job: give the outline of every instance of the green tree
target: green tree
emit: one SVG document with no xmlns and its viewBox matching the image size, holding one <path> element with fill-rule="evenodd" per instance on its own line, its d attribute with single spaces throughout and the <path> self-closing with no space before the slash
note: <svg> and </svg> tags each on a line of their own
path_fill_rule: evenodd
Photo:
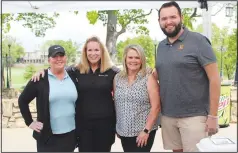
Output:
<svg viewBox="0 0 238 153">
<path fill-rule="evenodd" d="M 21 44 L 17 43 L 16 40 L 13 40 L 13 41 L 10 48 L 11 63 L 14 64 L 18 58 L 20 58 L 24 56 L 25 54 L 25 50 Z M 4 38 L 2 42 L 2 57 L 5 58 L 6 56 L 7 53 L 9 57 L 9 51 L 8 42 L 9 40 L 5 38 Z M 4 65 L 5 64 L 5 60 L 3 60 Z"/>
<path fill-rule="evenodd" d="M 229 35 L 229 38 L 227 44 L 228 42 L 227 47 L 227 51 L 225 53 L 224 58 L 225 58 L 224 62 L 224 66 L 225 74 L 227 75 L 228 79 L 233 79 L 234 77 L 235 69 L 236 69 L 237 53 L 237 29 L 233 29 L 233 31 L 231 35 Z"/>
<path fill-rule="evenodd" d="M 113 10 L 97 11 L 93 11 L 87 12 L 87 17 L 90 22 L 90 24 L 95 24 L 98 20 L 102 20 L 104 27 L 106 24 L 107 28 L 106 41 L 106 45 L 113 60 L 115 60 L 116 50 L 116 46 L 117 40 L 119 36 L 127 31 L 136 32 L 134 33 L 141 34 L 149 34 L 149 30 L 143 25 L 148 23 L 146 16 L 150 15 L 152 12 L 152 8 L 151 10 L 147 12 L 141 9 L 131 9 L 129 10 Z"/>
<path fill-rule="evenodd" d="M 1 14 L 1 27 L 3 34 L 1 32 L 1 36 L 2 36 L 10 31 L 12 21 L 20 21 L 18 22 L 22 23 L 23 27 L 30 28 L 32 32 L 34 32 L 35 35 L 39 37 L 41 36 L 45 36 L 45 34 L 46 30 L 51 28 L 55 27 L 56 23 L 53 19 L 59 16 L 59 14 L 55 13 L 51 16 L 46 15 L 48 14 L 38 13 L 20 13 L 16 14 L 4 13 L 5 14 Z M 2 44 L 1 48 L 2 48 L 1 52 L 1 56 L 3 57 L 7 54 L 6 53 L 7 48 L 5 44 Z M 20 56 L 24 50 L 23 47 L 17 47 L 18 52 L 16 52 L 16 56 Z M 2 82 L 4 85 L 4 75 L 5 74 L 1 73 L 2 78 Z M 4 72 L 4 66 L 2 66 L 2 72 Z M 11 61 L 14 61 L 15 59 L 16 58 L 11 58 Z M 15 57 L 14 53 L 13 51 L 13 56 L 10 57 Z"/>
<path fill-rule="evenodd" d="M 47 53 L 44 54 L 47 55 L 48 49 L 51 45 L 61 45 L 65 49 L 67 57 L 67 64 L 74 63 L 76 59 L 75 60 L 76 54 L 77 50 L 78 52 L 79 47 L 77 43 L 72 41 L 73 40 L 66 40 L 68 41 L 62 40 L 50 40 L 46 41 L 41 47 L 41 50 Z"/>
<path fill-rule="evenodd" d="M 10 50 L 10 57 L 12 58 L 8 58 L 7 59 L 9 63 L 9 61 L 11 62 L 11 66 L 16 62 L 16 58 L 17 59 L 24 56 L 25 52 L 24 53 L 24 49 L 18 42 L 17 44 L 16 40 L 13 40 Z M 1 51 L 2 57 L 2 64 L 1 71 L 2 69 L 1 74 L 1 79 L 3 86 L 5 83 L 5 77 L 3 71 L 4 73 L 4 68 L 5 68 L 7 63 L 6 60 L 6 54 L 8 54 L 8 57 L 9 57 L 9 51 L 8 42 L 9 40 L 4 37 L 3 38 L 2 43 L 1 46 L 2 53 Z"/>
<path fill-rule="evenodd" d="M 117 40 L 119 36 L 127 31 L 134 32 L 137 34 L 149 35 L 149 30 L 143 25 L 148 23 L 148 21 L 146 17 L 152 13 L 152 8 L 150 11 L 146 12 L 145 10 L 139 9 L 131 9 L 129 10 L 113 10 L 97 11 L 93 11 L 87 12 L 87 17 L 90 22 L 90 24 L 95 24 L 98 20 L 102 21 L 104 26 L 107 26 L 106 43 L 106 45 L 114 61 L 115 59 L 115 55 L 117 54 L 116 47 Z M 192 9 L 183 9 L 184 20 L 184 24 L 190 28 L 192 29 L 192 22 L 195 21 L 196 11 L 193 12 Z"/>
<path fill-rule="evenodd" d="M 195 19 L 196 15 L 196 11 L 198 10 L 194 9 L 187 8 L 183 9 L 182 8 L 183 22 L 182 22 L 188 29 L 192 30 L 194 29 L 193 24 L 193 22 L 196 22 L 196 17 Z"/>
<path fill-rule="evenodd" d="M 147 36 L 142 35 L 131 39 L 129 37 L 125 42 L 121 41 L 117 44 L 117 48 L 118 54 L 117 58 L 120 63 L 122 62 L 123 55 L 124 49 L 127 45 L 132 44 L 138 44 L 142 46 L 144 50 L 146 57 L 146 62 L 147 66 L 152 67 L 153 69 L 155 61 L 154 59 L 155 55 L 154 52 L 155 48 L 153 47 L 155 47 L 152 39 L 148 36 Z"/>
<path fill-rule="evenodd" d="M 219 70 L 221 70 L 221 62 L 222 64 L 223 75 L 229 79 L 232 79 L 235 69 L 236 60 L 237 52 L 236 54 L 237 48 L 237 43 L 236 45 L 237 35 L 237 29 L 233 29 L 232 32 L 233 33 L 230 33 L 228 27 L 225 27 L 220 29 L 216 24 L 212 23 L 212 35 L 211 40 L 212 46 L 216 56 Z M 201 33 L 203 30 L 203 26 L 201 25 L 199 25 L 195 31 Z"/>
<path fill-rule="evenodd" d="M 30 80 L 30 79 L 36 72 L 37 71 L 35 66 L 31 64 L 27 66 L 24 73 L 24 79 L 26 80 Z"/>
<path fill-rule="evenodd" d="M 56 23 L 54 19 L 60 15 L 56 13 L 55 13 L 52 15 L 47 14 L 43 13 L 23 13 L 11 14 L 7 13 L 5 14 L 1 14 L 2 20 L 1 19 L 2 25 L 2 31 L 5 33 L 9 32 L 9 31 L 11 27 L 11 21 L 20 21 L 18 22 L 22 23 L 23 27 L 30 28 L 32 32 L 34 32 L 36 36 L 45 36 L 45 34 L 46 30 L 51 28 L 55 27 Z"/>
</svg>

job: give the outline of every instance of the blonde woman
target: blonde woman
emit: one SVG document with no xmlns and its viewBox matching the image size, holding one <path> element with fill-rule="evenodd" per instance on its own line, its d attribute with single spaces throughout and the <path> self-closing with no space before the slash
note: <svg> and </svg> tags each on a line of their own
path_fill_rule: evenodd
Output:
<svg viewBox="0 0 238 153">
<path fill-rule="evenodd" d="M 160 109 L 159 89 L 158 84 L 156 80 L 152 74 L 148 73 L 148 69 L 146 67 L 146 60 L 143 48 L 138 45 L 130 45 L 125 48 L 123 59 L 123 70 L 115 76 L 114 81 L 114 96 L 116 112 L 116 131 L 119 136 L 121 140 L 122 146 L 125 152 L 149 152 L 151 149 L 153 144 L 156 131 L 158 127 L 157 120 Z"/>
<path fill-rule="evenodd" d="M 77 69 L 78 69 L 80 73 L 79 78 L 79 103 L 76 107 L 77 116 L 76 121 L 77 123 L 79 140 L 80 142 L 79 151 L 86 152 L 110 152 L 111 146 L 115 140 L 115 115 L 114 104 L 112 95 L 113 87 L 113 79 L 117 72 L 113 68 L 108 51 L 97 37 L 92 37 L 87 40 L 83 49 L 81 63 L 77 65 Z"/>
<path fill-rule="evenodd" d="M 82 56 L 79 64 L 74 67 L 69 68 L 67 71 L 74 72 L 78 80 L 78 93 L 79 101 L 76 105 L 76 132 L 78 137 L 79 143 L 79 152 L 110 152 L 111 147 L 115 140 L 115 121 L 116 123 L 114 104 L 112 95 L 113 87 L 113 81 L 114 77 L 118 71 L 118 69 L 113 67 L 109 54 L 107 50 L 102 43 L 98 37 L 92 37 L 87 39 L 82 51 Z"/>
</svg>

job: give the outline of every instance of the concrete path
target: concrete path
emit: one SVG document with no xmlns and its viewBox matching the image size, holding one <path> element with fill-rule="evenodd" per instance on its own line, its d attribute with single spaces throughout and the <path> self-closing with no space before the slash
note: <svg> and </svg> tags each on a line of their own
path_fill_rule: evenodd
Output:
<svg viewBox="0 0 238 153">
<path fill-rule="evenodd" d="M 36 143 L 34 139 L 32 137 L 32 131 L 28 128 L 19 128 L 9 129 L 6 128 L 2 129 L 2 152 L 35 152 L 36 150 Z M 221 136 L 225 136 L 235 140 L 237 140 L 237 124 L 230 124 L 230 126 L 225 128 L 220 129 L 219 133 L 216 135 Z M 156 135 L 154 144 L 151 151 L 154 152 L 172 152 L 169 150 L 164 150 L 163 148 L 161 135 L 161 131 L 159 128 Z M 116 141 L 112 147 L 112 152 L 123 152 L 120 141 L 117 137 Z M 77 150 L 74 151 L 77 152 Z"/>
</svg>

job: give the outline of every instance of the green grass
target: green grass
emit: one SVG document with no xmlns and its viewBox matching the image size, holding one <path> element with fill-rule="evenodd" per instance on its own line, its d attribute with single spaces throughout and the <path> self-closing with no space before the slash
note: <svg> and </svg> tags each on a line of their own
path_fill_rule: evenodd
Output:
<svg viewBox="0 0 238 153">
<path fill-rule="evenodd" d="M 11 76 L 12 88 L 20 89 L 22 87 L 26 85 L 26 83 L 30 80 L 25 80 L 24 78 L 25 68 L 18 68 L 12 67 L 11 70 Z M 5 82 L 6 83 L 7 81 L 7 77 L 6 77 L 7 75 L 6 68 L 4 68 Z M 41 70 L 46 67 L 42 66 L 38 66 L 40 67 L 36 67 L 37 71 Z M 5 85 L 6 88 L 6 84 Z"/>
</svg>

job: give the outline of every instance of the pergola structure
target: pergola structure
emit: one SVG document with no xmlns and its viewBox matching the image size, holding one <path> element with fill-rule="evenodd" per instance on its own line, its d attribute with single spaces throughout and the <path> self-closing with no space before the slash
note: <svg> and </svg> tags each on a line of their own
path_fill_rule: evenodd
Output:
<svg viewBox="0 0 238 153">
<path fill-rule="evenodd" d="M 60 12 L 73 11 L 83 10 L 87 11 L 94 10 L 107 10 L 130 9 L 159 9 L 163 3 L 168 1 L 68 1 L 13 1 L 2 1 L 2 6 L 0 9 L 2 13 L 28 13 L 32 12 L 41 13 Z M 219 1 L 219 2 L 203 0 L 199 0 L 195 1 L 177 1 L 181 8 L 199 8 L 203 9 L 202 17 L 203 19 L 203 33 L 210 41 L 212 33 L 211 26 L 211 7 L 219 3 L 223 3 L 229 8 L 228 13 L 231 12 L 231 7 L 229 7 L 229 4 L 237 4 L 237 1 Z"/>
<path fill-rule="evenodd" d="M 130 9 L 159 9 L 163 3 L 168 2 L 166 1 L 69 1 L 71 2 L 63 1 L 2 1 L 2 13 L 24 13 L 31 12 L 42 13 L 57 12 L 72 11 L 83 10 L 87 11 L 94 10 L 107 10 Z M 209 39 L 211 39 L 211 7 L 215 5 L 217 3 L 221 3 L 229 5 L 230 4 L 235 4 L 238 2 L 234 1 L 219 1 L 219 2 L 203 0 L 198 0 L 196 1 L 177 1 L 181 8 L 202 8 L 203 10 L 203 15 L 202 13 L 203 21 L 203 30 L 204 28 L 203 34 Z"/>
</svg>

